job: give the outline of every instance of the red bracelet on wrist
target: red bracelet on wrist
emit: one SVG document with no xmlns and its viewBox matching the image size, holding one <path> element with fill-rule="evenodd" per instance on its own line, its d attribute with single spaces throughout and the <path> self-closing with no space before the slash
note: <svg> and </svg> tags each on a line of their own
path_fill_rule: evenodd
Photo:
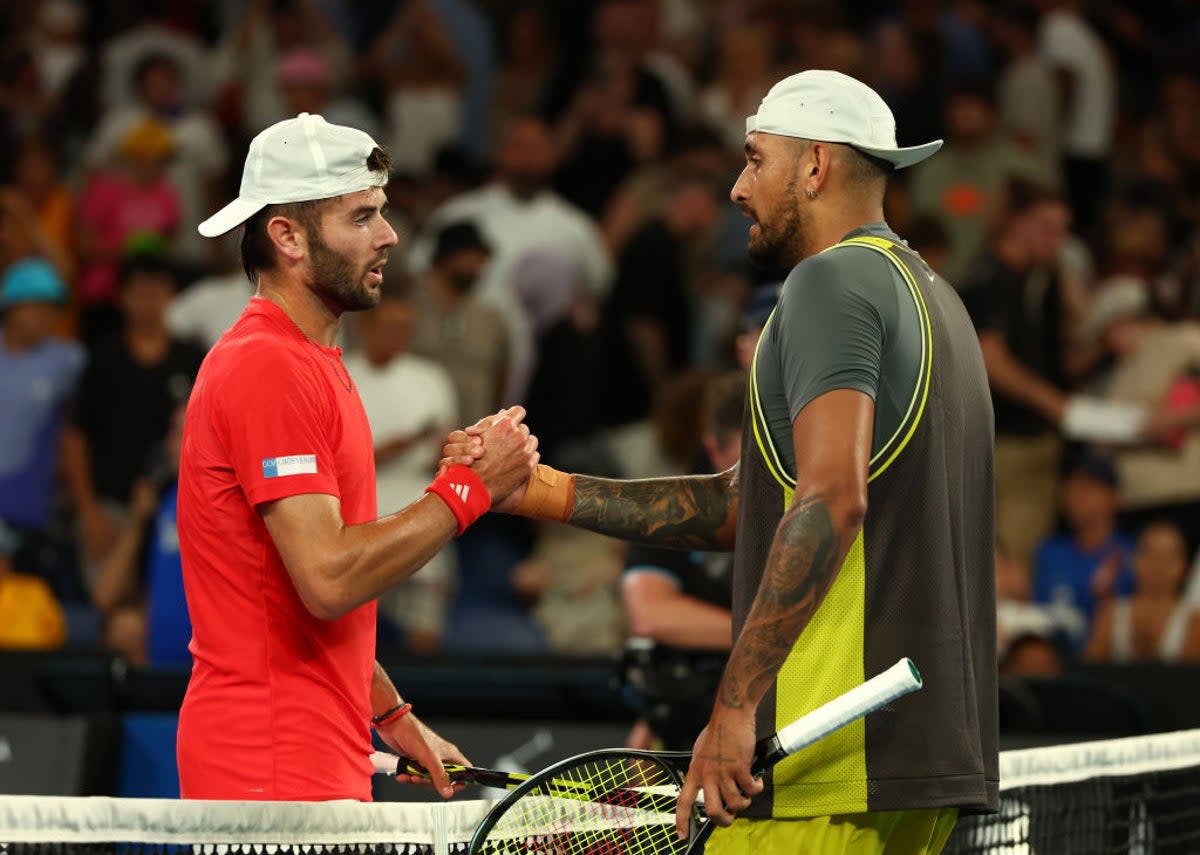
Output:
<svg viewBox="0 0 1200 855">
<path fill-rule="evenodd" d="M 425 492 L 434 494 L 441 498 L 453 513 L 458 523 L 457 535 L 461 535 L 465 530 L 491 508 L 492 502 L 490 493 L 476 472 L 469 467 L 460 464 L 456 464 L 449 467 L 426 488 Z"/>
<path fill-rule="evenodd" d="M 372 726 L 376 728 L 395 722 L 411 712 L 412 708 L 412 704 L 407 702 L 398 705 L 383 713 L 370 719 Z"/>
</svg>

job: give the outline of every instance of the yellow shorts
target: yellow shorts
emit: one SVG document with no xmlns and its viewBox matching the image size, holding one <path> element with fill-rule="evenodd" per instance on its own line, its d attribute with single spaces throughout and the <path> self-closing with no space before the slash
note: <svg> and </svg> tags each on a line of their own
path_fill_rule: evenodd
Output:
<svg viewBox="0 0 1200 855">
<path fill-rule="evenodd" d="M 736 819 L 731 827 L 714 829 L 705 849 L 706 855 L 799 855 L 803 853 L 819 853 L 823 855 L 938 855 L 949 837 L 959 814 L 956 808 L 850 814 L 798 819 Z"/>
</svg>

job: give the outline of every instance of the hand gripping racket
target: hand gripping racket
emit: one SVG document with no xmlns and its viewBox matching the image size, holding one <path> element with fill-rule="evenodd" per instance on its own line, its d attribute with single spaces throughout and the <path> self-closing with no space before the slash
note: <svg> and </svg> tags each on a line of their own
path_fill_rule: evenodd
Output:
<svg viewBox="0 0 1200 855">
<path fill-rule="evenodd" d="M 714 826 L 699 809 L 692 810 L 690 838 L 679 841 L 675 831 L 675 807 L 691 756 L 689 752 L 651 752 L 613 749 L 585 753 L 559 762 L 529 777 L 479 770 L 503 777 L 505 788 L 526 777 L 491 809 L 472 837 L 470 855 L 675 855 L 700 852 Z M 901 659 L 894 666 L 806 715 L 757 744 L 751 772 L 757 777 L 787 756 L 900 697 L 921 687 L 922 679 L 912 660 Z"/>
<path fill-rule="evenodd" d="M 490 787 L 512 790 L 529 780 L 531 775 L 447 763 L 442 765 L 451 782 L 457 784 L 477 784 Z M 432 777 L 426 768 L 411 758 L 386 752 L 377 751 L 372 753 L 371 757 L 376 773 L 390 776 L 403 775 L 417 776 L 432 781 Z"/>
<path fill-rule="evenodd" d="M 452 784 L 475 784 L 499 789 L 514 790 L 529 780 L 534 775 L 446 763 L 442 765 Z M 426 768 L 414 759 L 388 752 L 376 751 L 370 756 L 376 773 L 394 777 L 398 775 L 416 776 L 432 782 L 432 776 Z M 588 784 L 566 778 L 553 778 L 543 781 L 543 788 L 557 797 L 592 801 L 597 795 Z M 660 797 L 664 804 L 674 805 L 667 796 Z M 686 760 L 689 755 L 682 752 L 681 757 Z"/>
</svg>

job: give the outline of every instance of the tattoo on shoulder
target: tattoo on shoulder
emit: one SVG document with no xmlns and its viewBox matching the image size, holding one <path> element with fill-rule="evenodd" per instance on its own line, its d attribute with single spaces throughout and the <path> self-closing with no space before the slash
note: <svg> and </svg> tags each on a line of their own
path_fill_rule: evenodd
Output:
<svg viewBox="0 0 1200 855">
<path fill-rule="evenodd" d="M 736 466 L 718 475 L 622 481 L 580 476 L 576 479 L 574 504 L 570 520 L 572 524 L 613 537 L 675 548 L 715 550 L 731 548 L 736 521 L 738 487 Z"/>
</svg>

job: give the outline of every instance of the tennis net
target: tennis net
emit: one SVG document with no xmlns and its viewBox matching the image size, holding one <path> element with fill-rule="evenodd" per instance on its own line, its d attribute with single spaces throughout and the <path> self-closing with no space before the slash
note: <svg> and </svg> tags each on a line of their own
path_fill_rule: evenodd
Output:
<svg viewBox="0 0 1200 855">
<path fill-rule="evenodd" d="M 320 855 L 324 853 L 351 855 L 462 855 L 472 835 L 493 802 L 481 799 L 442 803 L 276 802 L 193 801 L 92 797 L 0 796 L 0 855 L 187 855 Z"/>
<path fill-rule="evenodd" d="M 384 803 L 190 802 L 173 800 L 18 796 L 0 796 L 0 855 L 465 855 L 472 835 L 494 802 L 482 799 L 432 803 Z M 1200 852 L 1200 730 L 1006 752 L 1001 755 L 1001 811 L 994 815 L 961 818 L 944 852 L 950 855 L 1196 855 Z M 537 837 L 516 843 L 520 852 L 552 851 Z M 602 855 L 625 855 L 608 848 Z"/>
<path fill-rule="evenodd" d="M 1000 759 L 1001 807 L 998 814 L 961 818 L 944 852 L 948 855 L 1173 855 L 1200 854 L 1200 729 L 1163 734 L 1003 752 Z"/>
</svg>

